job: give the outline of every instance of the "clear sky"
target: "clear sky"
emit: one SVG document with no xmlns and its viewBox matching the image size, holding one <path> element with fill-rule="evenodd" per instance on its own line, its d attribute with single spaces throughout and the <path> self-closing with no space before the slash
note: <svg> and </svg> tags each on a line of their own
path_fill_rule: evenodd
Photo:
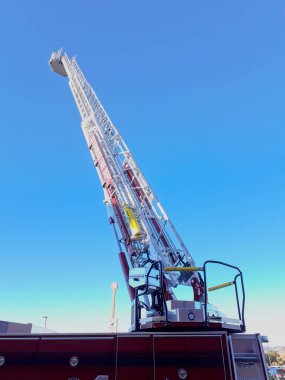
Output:
<svg viewBox="0 0 285 380">
<path fill-rule="evenodd" d="M 208 259 L 224 260 L 240 267 L 244 273 L 247 296 L 246 313 L 248 331 L 269 335 L 271 345 L 285 345 L 284 317 L 285 313 L 285 243 L 284 232 L 285 212 L 284 201 L 285 179 L 284 127 L 285 115 L 284 99 L 285 77 L 285 4 L 283 0 L 214 1 L 210 0 L 146 1 L 49 1 L 15 0 L 2 2 L 0 17 L 1 48 L 0 129 L 0 256 L 1 268 L 0 319 L 44 325 L 43 316 L 48 316 L 48 327 L 58 331 L 105 331 L 111 311 L 111 281 L 119 282 L 117 309 L 120 330 L 126 330 L 129 324 L 130 304 L 119 265 L 115 240 L 107 220 L 102 191 L 80 128 L 80 118 L 66 80 L 49 71 L 48 62 L 51 52 L 61 47 L 71 56 L 76 54 L 78 62 L 113 121 L 120 131 L 198 264 Z"/>
</svg>

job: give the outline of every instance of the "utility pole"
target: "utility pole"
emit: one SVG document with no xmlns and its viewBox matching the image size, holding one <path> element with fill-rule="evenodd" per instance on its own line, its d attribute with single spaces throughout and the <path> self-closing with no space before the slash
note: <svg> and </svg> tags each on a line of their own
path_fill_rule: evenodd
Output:
<svg viewBox="0 0 285 380">
<path fill-rule="evenodd" d="M 110 332 L 117 332 L 118 320 L 115 316 L 116 297 L 116 293 L 118 288 L 118 284 L 117 282 L 113 282 L 111 283 L 112 295 L 112 304 L 111 317 L 109 327 Z"/>
<path fill-rule="evenodd" d="M 46 329 L 48 316 L 44 316 L 41 318 L 45 319 L 44 326 L 45 330 Z"/>
</svg>

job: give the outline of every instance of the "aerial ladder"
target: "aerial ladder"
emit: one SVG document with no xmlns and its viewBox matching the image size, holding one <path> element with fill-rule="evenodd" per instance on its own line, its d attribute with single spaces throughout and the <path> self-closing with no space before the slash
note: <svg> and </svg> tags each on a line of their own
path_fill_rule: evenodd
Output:
<svg viewBox="0 0 285 380">
<path fill-rule="evenodd" d="M 0 334 L 0 380 L 35 380 L 42 379 L 65 380 L 124 380 L 128 379 L 145 380 L 269 380 L 262 345 L 262 337 L 258 334 L 245 334 L 244 308 L 245 298 L 242 272 L 235 266 L 219 261 L 207 260 L 202 266 L 197 266 L 158 198 L 149 184 L 117 129 L 113 124 L 93 90 L 85 78 L 74 57 L 70 58 L 60 50 L 53 53 L 49 61 L 52 70 L 68 79 L 70 88 L 82 119 L 81 127 L 104 193 L 104 202 L 107 207 L 109 223 L 114 231 L 118 247 L 119 257 L 132 305 L 130 332 L 116 332 L 115 303 L 117 283 L 112 284 L 112 312 L 109 333 L 19 334 Z M 237 314 L 235 318 L 229 318 L 209 302 L 209 292 L 221 292 L 228 287 L 234 287 Z M 229 281 L 209 287 L 209 268 L 216 265 L 235 274 Z M 177 290 L 181 285 L 193 290 L 193 297 L 185 301 L 176 296 Z"/>
<path fill-rule="evenodd" d="M 206 290 L 206 267 L 209 261 L 199 268 L 140 168 L 127 145 L 105 110 L 80 68 L 75 57 L 70 58 L 60 50 L 52 54 L 49 63 L 53 71 L 67 79 L 82 120 L 81 127 L 104 193 L 104 202 L 108 211 L 109 223 L 113 228 L 118 247 L 120 261 L 132 303 L 132 319 L 130 331 L 135 331 L 167 327 L 187 329 L 200 328 L 223 328 L 235 331 L 245 331 L 244 312 L 244 295 L 242 274 L 238 268 L 219 262 L 213 262 L 237 269 L 237 276 L 231 281 Z M 241 286 L 243 294 L 242 301 L 237 298 L 239 315 L 237 319 L 229 318 L 208 302 L 208 290 L 212 291 L 234 284 L 237 293 L 238 281 Z M 175 289 L 179 286 L 187 286 L 193 288 L 193 300 L 182 301 L 176 298 Z"/>
</svg>

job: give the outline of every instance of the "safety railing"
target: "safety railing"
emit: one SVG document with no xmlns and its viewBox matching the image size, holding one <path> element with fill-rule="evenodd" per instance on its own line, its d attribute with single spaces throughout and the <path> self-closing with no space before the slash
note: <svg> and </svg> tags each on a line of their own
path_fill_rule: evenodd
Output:
<svg viewBox="0 0 285 380">
<path fill-rule="evenodd" d="M 206 299 L 204 311 L 205 318 L 205 322 L 206 326 L 209 326 L 209 320 L 207 312 L 208 296 L 208 292 L 214 291 L 230 286 L 235 286 L 235 291 L 236 303 L 239 319 L 241 321 L 240 328 L 241 326 L 241 331 L 245 331 L 245 319 L 244 315 L 245 309 L 245 293 L 244 286 L 243 275 L 240 269 L 236 266 L 219 261 L 211 260 L 207 260 L 203 266 L 203 273 L 205 288 Z M 224 283 L 208 288 L 207 287 L 207 268 L 209 264 L 215 264 L 223 266 L 234 269 L 238 272 L 235 276 L 233 280 L 228 282 Z M 240 301 L 238 285 L 239 281 L 240 285 L 242 297 Z"/>
<path fill-rule="evenodd" d="M 204 323 L 205 327 L 210 327 L 210 319 L 211 319 L 208 315 L 208 292 L 212 292 L 224 288 L 231 286 L 235 286 L 235 298 L 238 315 L 240 323 L 240 331 L 245 331 L 245 320 L 244 316 L 245 308 L 245 292 L 244 287 L 243 276 L 241 270 L 237 267 L 230 264 L 225 263 L 221 261 L 207 260 L 202 267 L 167 267 L 163 269 L 167 272 L 177 271 L 182 272 L 198 272 L 202 273 L 203 277 L 205 293 L 204 314 Z M 237 273 L 232 280 L 227 282 L 223 283 L 207 288 L 207 273 L 209 264 L 215 264 L 223 266 L 234 269 Z M 240 298 L 239 285 L 241 290 L 241 300 Z"/>
</svg>

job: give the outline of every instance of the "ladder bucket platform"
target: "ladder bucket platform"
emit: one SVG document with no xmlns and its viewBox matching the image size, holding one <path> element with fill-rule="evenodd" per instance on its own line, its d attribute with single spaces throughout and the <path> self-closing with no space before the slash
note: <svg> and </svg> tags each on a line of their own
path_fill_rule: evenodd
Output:
<svg viewBox="0 0 285 380">
<path fill-rule="evenodd" d="M 60 51 L 52 53 L 51 57 L 49 61 L 49 64 L 52 70 L 58 74 L 64 77 L 68 76 L 67 75 L 67 73 L 63 64 L 61 57 L 61 49 Z"/>
</svg>

